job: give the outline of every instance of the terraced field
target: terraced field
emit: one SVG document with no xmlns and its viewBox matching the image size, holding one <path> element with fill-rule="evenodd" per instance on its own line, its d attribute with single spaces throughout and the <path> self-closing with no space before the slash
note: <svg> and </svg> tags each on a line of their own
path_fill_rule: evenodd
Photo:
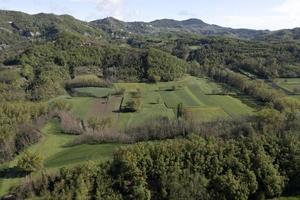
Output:
<svg viewBox="0 0 300 200">
<path fill-rule="evenodd" d="M 107 88 L 91 87 L 84 87 L 80 88 L 77 88 L 73 89 L 73 92 L 79 96 L 96 97 L 101 98 L 106 96 L 109 95 L 113 94 L 116 91 L 112 88 Z"/>
<path fill-rule="evenodd" d="M 278 86 L 282 88 L 282 89 L 294 94 L 300 94 L 300 78 L 287 78 L 285 79 L 276 79 L 275 81 Z"/>
<path fill-rule="evenodd" d="M 176 111 L 178 104 L 182 103 L 187 113 L 187 115 L 198 121 L 208 121 L 220 118 L 233 118 L 245 115 L 252 114 L 254 109 L 233 96 L 225 95 L 219 95 L 222 91 L 222 87 L 219 85 L 206 79 L 187 76 L 180 81 L 168 82 L 164 82 L 155 84 L 137 83 L 116 83 L 114 86 L 115 89 L 125 89 L 124 96 L 112 96 L 108 99 L 88 97 L 80 97 L 64 98 L 73 105 L 73 112 L 82 119 L 87 119 L 92 116 L 109 117 L 113 120 L 113 127 L 121 129 L 139 125 L 149 120 L 160 116 L 167 117 L 171 119 L 176 117 Z M 122 107 L 129 101 L 134 98 L 131 94 L 140 90 L 141 95 L 140 100 L 141 104 L 138 112 L 134 113 L 122 113 L 118 112 L 122 102 Z M 114 90 L 110 88 L 80 88 L 81 93 L 89 93 L 90 96 L 105 96 Z"/>
</svg>

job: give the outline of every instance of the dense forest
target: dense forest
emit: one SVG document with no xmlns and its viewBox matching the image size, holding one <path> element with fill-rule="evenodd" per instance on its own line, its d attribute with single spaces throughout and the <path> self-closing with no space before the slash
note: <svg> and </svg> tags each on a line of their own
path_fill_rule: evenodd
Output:
<svg viewBox="0 0 300 200">
<path fill-rule="evenodd" d="M 104 20 L 89 22 L 83 22 L 66 15 L 60 16 L 49 14 L 28 15 L 20 12 L 0 11 L 0 163 L 5 164 L 18 158 L 16 166 L 8 169 L 0 167 L 0 188 L 1 178 L 9 176 L 10 170 L 15 170 L 23 175 L 24 179 L 10 189 L 4 199 L 23 199 L 37 197 L 46 199 L 270 199 L 281 196 L 300 195 L 300 106 L 298 88 L 291 90 L 277 86 L 275 81 L 283 79 L 286 84 L 291 80 L 300 79 L 300 45 L 296 30 L 284 30 L 288 34 L 293 33 L 293 37 L 283 40 L 278 32 L 231 29 L 206 24 L 199 20 L 174 21 L 162 20 L 144 24 L 124 22 L 109 18 Z M 219 86 L 214 92 L 204 88 L 206 96 L 237 98 L 246 97 L 251 100 L 255 111 L 250 115 L 217 119 L 206 121 L 197 121 L 186 114 L 186 106 L 180 102 L 170 109 L 164 99 L 158 98 L 148 104 L 171 110 L 173 118 L 162 116 L 119 131 L 114 127 L 112 118 L 104 116 L 110 101 L 120 100 L 120 104 L 113 111 L 114 115 L 141 113 L 145 94 L 144 88 L 132 89 L 137 84 L 142 84 L 146 87 L 158 87 L 146 97 L 150 99 L 156 93 L 163 94 L 176 93 L 175 97 L 184 91 L 191 95 L 193 101 L 198 98 L 189 90 L 189 86 L 180 85 L 188 76 L 192 76 L 200 80 L 207 80 Z M 116 150 L 109 161 L 100 163 L 96 161 L 72 167 L 64 167 L 51 173 L 43 167 L 43 159 L 38 155 L 26 150 L 44 140 L 43 127 L 53 120 L 57 120 L 61 130 L 66 136 L 77 135 L 77 139 L 66 145 L 73 146 L 84 144 L 120 144 L 124 146 Z M 73 111 L 75 106 L 63 100 L 66 95 L 69 100 L 77 96 L 87 99 L 92 97 L 103 102 L 96 106 L 107 105 L 103 115 L 86 119 Z M 98 88 L 113 91 L 97 98 L 87 94 L 80 96 L 80 92 L 74 92 L 79 88 Z M 132 84 L 128 88 L 118 87 L 119 83 Z M 164 88 L 159 84 L 170 84 L 172 87 Z M 85 107 L 86 102 L 75 107 Z M 152 107 L 145 109 L 150 112 Z"/>
</svg>

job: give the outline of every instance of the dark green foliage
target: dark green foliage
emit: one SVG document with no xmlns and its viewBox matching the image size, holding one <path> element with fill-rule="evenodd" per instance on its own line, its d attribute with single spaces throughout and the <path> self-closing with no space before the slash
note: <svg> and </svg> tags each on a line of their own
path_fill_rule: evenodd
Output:
<svg viewBox="0 0 300 200">
<path fill-rule="evenodd" d="M 112 174 L 118 181 L 115 186 L 121 193 L 125 195 L 125 199 L 129 199 L 137 194 L 134 188 L 144 188 L 144 193 L 151 192 L 152 199 L 171 199 L 179 194 L 188 199 L 197 199 L 197 196 L 202 194 L 205 199 L 248 199 L 250 196 L 263 195 L 268 198 L 280 195 L 285 185 L 285 177 L 280 171 L 274 159 L 274 155 L 268 154 L 269 148 L 263 146 L 269 143 L 263 142 L 267 139 L 273 141 L 277 141 L 277 136 L 262 136 L 255 138 L 253 137 L 224 142 L 212 139 L 206 140 L 192 136 L 190 140 L 169 141 L 158 144 L 141 144 L 119 151 L 115 156 Z M 187 192 L 184 186 L 185 181 L 196 184 L 191 186 L 198 189 L 194 191 L 190 187 Z M 299 143 L 295 141 L 294 144 L 297 144 L 299 149 Z M 276 148 L 276 143 L 271 148 Z M 128 186 L 126 183 L 132 183 Z M 176 187 L 177 184 L 182 187 Z"/>
<path fill-rule="evenodd" d="M 118 200 L 122 199 L 120 194 L 115 191 L 113 191 L 112 186 L 113 182 L 111 178 L 107 173 L 109 165 L 107 164 L 96 165 L 91 163 L 88 163 L 82 166 L 79 166 L 73 169 L 62 168 L 56 176 L 49 176 L 45 174 L 42 174 L 40 179 L 38 179 L 34 184 L 34 188 L 31 184 L 25 184 L 19 189 L 23 191 L 23 193 L 16 192 L 16 196 L 20 199 L 31 197 L 35 195 L 44 197 L 48 199 L 52 199 L 56 200 L 63 199 L 97 199 Z"/>
<path fill-rule="evenodd" d="M 31 99 L 36 100 L 40 100 L 47 99 L 63 94 L 65 94 L 64 85 L 64 80 L 69 79 L 69 74 L 67 69 L 62 67 L 56 66 L 48 66 L 42 69 L 37 69 L 36 75 L 32 82 L 31 83 L 28 88 L 29 89 L 31 90 Z"/>
<path fill-rule="evenodd" d="M 0 163 L 1 163 L 9 159 L 17 152 L 18 152 L 29 145 L 38 141 L 41 136 L 39 132 L 35 129 L 29 126 L 34 122 L 34 120 L 48 113 L 48 107 L 46 103 L 19 102 L 4 102 L 0 104 Z"/>
<path fill-rule="evenodd" d="M 43 166 L 43 160 L 41 156 L 40 155 L 31 153 L 27 151 L 24 151 L 21 156 L 18 160 L 17 164 L 17 168 L 21 170 L 29 173 L 41 170 Z"/>
<path fill-rule="evenodd" d="M 192 135 L 185 139 L 168 140 L 163 142 L 142 143 L 122 148 L 115 153 L 113 162 L 105 165 L 87 165 L 70 170 L 64 168 L 57 177 L 46 179 L 50 182 L 44 183 L 39 180 L 25 185 L 17 190 L 17 194 L 27 197 L 33 194 L 40 196 L 51 195 L 52 199 L 68 198 L 85 195 L 85 199 L 103 198 L 110 199 L 222 199 L 240 199 L 271 198 L 280 196 L 282 192 L 290 190 L 289 185 L 296 179 L 295 174 L 299 174 L 299 152 L 300 144 L 299 135 L 293 134 L 280 135 L 270 134 L 268 135 L 255 135 L 247 137 L 242 137 L 225 141 L 217 138 L 209 138 L 205 139 L 198 136 Z"/>
<path fill-rule="evenodd" d="M 190 45 L 197 46 L 197 50 L 191 50 L 188 60 L 195 60 L 205 67 L 208 68 L 224 67 L 238 71 L 246 71 L 263 78 L 286 77 L 298 77 L 300 72 L 299 69 L 299 53 L 300 49 L 297 44 L 289 43 L 285 44 L 279 43 L 266 43 L 251 41 L 246 41 L 233 39 L 217 38 L 202 38 L 204 39 L 192 40 Z"/>
<path fill-rule="evenodd" d="M 148 61 L 148 69 L 147 73 L 150 80 L 155 82 L 158 81 L 172 81 L 183 76 L 186 71 L 187 65 L 184 61 L 177 58 L 159 50 L 154 49 L 150 49 L 148 52 L 147 63 Z"/>
<path fill-rule="evenodd" d="M 141 104 L 140 99 L 134 99 L 127 101 L 124 107 L 122 107 L 122 112 L 137 112 L 139 110 L 140 104 Z"/>
<path fill-rule="evenodd" d="M 96 76 L 92 75 L 83 75 L 85 76 L 80 76 L 73 78 L 75 79 L 70 80 L 65 83 L 65 86 L 67 90 L 71 90 L 73 88 L 90 87 L 109 87 L 113 86 L 107 81 L 104 81 L 100 79 Z"/>
<path fill-rule="evenodd" d="M 35 15 L 29 15 L 21 12 L 9 11 L 0 10 L 0 25 L 3 29 L 0 33 L 0 42 L 9 43 L 7 44 L 14 43 L 18 41 L 26 40 L 28 38 L 36 39 L 37 38 L 54 38 L 59 32 L 64 31 L 74 33 L 72 34 L 91 35 L 97 37 L 104 35 L 102 31 L 91 26 L 88 23 L 80 21 L 70 16 L 66 15 L 61 16 L 50 14 L 45 14 L 43 13 Z M 5 37 L 7 33 L 11 37 Z M 13 38 L 16 40 L 9 40 Z"/>
<path fill-rule="evenodd" d="M 183 105 L 181 102 L 179 105 L 178 103 L 177 110 L 177 119 L 179 119 L 183 117 Z"/>
</svg>

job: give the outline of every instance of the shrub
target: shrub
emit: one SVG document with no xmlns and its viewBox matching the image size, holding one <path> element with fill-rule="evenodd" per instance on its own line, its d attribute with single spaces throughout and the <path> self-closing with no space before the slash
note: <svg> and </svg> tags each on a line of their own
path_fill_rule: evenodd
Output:
<svg viewBox="0 0 300 200">
<path fill-rule="evenodd" d="M 126 90 L 124 89 L 126 88 L 122 88 L 115 91 L 117 92 L 113 93 L 115 94 L 113 95 L 120 96 L 124 95 Z"/>
<path fill-rule="evenodd" d="M 25 151 L 19 159 L 17 163 L 17 168 L 18 168 L 26 172 L 30 172 L 29 173 L 37 171 L 41 169 L 42 169 L 43 165 L 43 159 L 39 154 L 35 153 L 31 153 L 27 151 Z"/>
<path fill-rule="evenodd" d="M 55 100 L 50 103 L 50 106 L 51 110 L 56 110 L 63 111 L 61 110 L 70 111 L 72 109 L 72 105 L 61 99 L 57 99 L 59 100 Z"/>
<path fill-rule="evenodd" d="M 133 99 L 128 101 L 127 101 L 125 105 L 126 106 L 122 108 L 122 111 L 125 112 L 137 112 L 139 110 L 140 104 L 140 99 Z"/>
<path fill-rule="evenodd" d="M 133 141 L 131 137 L 126 134 L 118 132 L 111 130 L 107 130 L 105 131 L 88 131 L 83 134 L 79 136 L 69 144 L 69 146 L 73 146 L 83 144 L 93 144 L 112 143 L 123 143 L 127 144 L 129 143 L 133 143 Z"/>
<path fill-rule="evenodd" d="M 112 119 L 108 117 L 104 118 L 94 117 L 92 117 L 88 119 L 88 125 L 93 131 L 94 133 L 97 129 L 97 131 L 104 131 L 104 130 L 112 125 Z"/>
<path fill-rule="evenodd" d="M 70 112 L 63 111 L 58 113 L 58 117 L 60 118 L 60 127 L 65 134 L 79 135 L 83 133 L 83 127 L 81 126 L 81 122 Z"/>
<path fill-rule="evenodd" d="M 66 88 L 70 90 L 70 89 L 74 88 L 87 87 L 111 87 L 111 83 L 107 81 L 102 80 L 96 76 L 94 75 L 80 75 L 82 76 L 78 76 L 71 80 L 70 80 L 65 83 Z"/>
</svg>

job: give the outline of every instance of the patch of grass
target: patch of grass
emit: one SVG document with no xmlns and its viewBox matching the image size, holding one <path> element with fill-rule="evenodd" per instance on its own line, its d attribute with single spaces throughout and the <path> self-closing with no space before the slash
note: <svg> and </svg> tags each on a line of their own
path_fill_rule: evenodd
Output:
<svg viewBox="0 0 300 200">
<path fill-rule="evenodd" d="M 115 90 L 113 88 L 109 88 L 91 87 L 84 87 L 80 88 L 75 88 L 74 87 L 73 92 L 79 96 L 94 97 L 102 98 L 115 93 Z"/>
<path fill-rule="evenodd" d="M 205 107 L 201 108 L 186 108 L 185 110 L 185 114 L 187 114 L 189 119 L 190 119 L 195 122 L 207 122 L 212 120 L 228 118 L 230 117 L 222 108 L 218 107 Z"/>
<path fill-rule="evenodd" d="M 160 94 L 162 98 L 165 103 L 165 105 L 169 108 L 173 108 L 175 109 L 179 103 L 182 103 L 181 99 L 179 99 L 177 95 L 173 92 L 169 91 L 160 91 Z"/>
<path fill-rule="evenodd" d="M 20 74 L 19 69 L 13 69 L 15 70 L 9 69 L 4 69 L 6 70 L 1 70 L 0 73 L 0 82 L 10 83 L 17 80 L 21 78 Z"/>
<path fill-rule="evenodd" d="M 211 96 L 211 99 L 215 105 L 217 105 L 223 108 L 223 109 L 229 116 L 234 117 L 232 118 L 239 117 L 245 115 L 252 114 L 253 111 L 252 108 L 251 108 L 244 104 L 239 100 L 230 96 L 226 96 L 215 95 Z"/>
<path fill-rule="evenodd" d="M 275 199 L 272 200 L 300 200 L 300 196 L 292 196 L 290 197 L 282 197 Z"/>
<path fill-rule="evenodd" d="M 183 88 L 185 89 L 180 89 L 175 91 L 175 93 L 181 101 L 182 102 L 184 107 L 191 107 L 200 106 L 199 101 L 187 88 Z"/>
<path fill-rule="evenodd" d="M 69 148 L 66 148 L 50 157 L 45 161 L 45 167 L 50 168 L 57 168 L 63 166 L 72 166 L 72 165 L 88 161 L 107 161 L 111 159 L 112 157 L 113 152 L 118 145 L 116 144 L 107 144 L 95 145 L 91 145 L 83 144 L 85 145 L 81 145 Z"/>
<path fill-rule="evenodd" d="M 295 98 L 299 100 L 300 100 L 300 95 L 292 95 L 291 97 Z"/>
<path fill-rule="evenodd" d="M 66 98 L 65 100 L 71 104 L 72 106 L 72 110 L 76 116 L 82 119 L 84 119 L 86 115 L 90 109 L 93 103 L 94 99 L 95 98 L 85 97 L 75 97 L 73 98 Z"/>
<path fill-rule="evenodd" d="M 242 103 L 239 99 L 226 95 L 209 95 L 205 94 L 199 85 L 190 85 L 189 88 L 197 98 L 205 104 L 205 105 L 215 107 L 221 107 L 229 116 L 234 117 L 238 117 L 242 115 L 252 114 L 253 110 L 253 109 L 248 106 L 247 105 Z"/>
<path fill-rule="evenodd" d="M 292 93 L 296 94 L 300 94 L 300 78 L 287 78 L 283 79 L 276 79 L 275 81 L 277 85 L 285 90 L 286 90 Z"/>
</svg>

